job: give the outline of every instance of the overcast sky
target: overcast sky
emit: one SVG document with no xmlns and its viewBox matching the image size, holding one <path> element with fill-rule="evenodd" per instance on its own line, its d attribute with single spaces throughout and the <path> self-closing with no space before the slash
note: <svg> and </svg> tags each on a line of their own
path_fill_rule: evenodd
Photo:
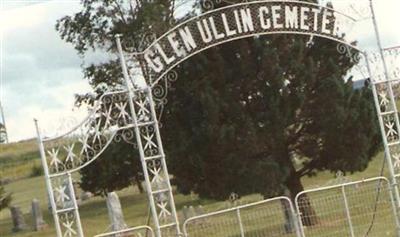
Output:
<svg viewBox="0 0 400 237">
<path fill-rule="evenodd" d="M 57 127 L 57 123 L 65 118 L 74 117 L 78 120 L 82 118 L 86 112 L 85 110 L 77 110 L 74 106 L 74 93 L 84 93 L 92 90 L 83 78 L 80 66 L 84 60 L 77 55 L 73 47 L 60 39 L 54 27 L 56 20 L 63 16 L 72 14 L 80 9 L 79 1 L 72 0 L 68 1 L 55 0 L 51 1 L 36 1 L 0 0 L 2 4 L 0 19 L 1 40 L 1 77 L 0 100 L 3 106 L 10 140 L 14 141 L 35 137 L 33 118 L 38 118 L 42 127 L 48 131 Z M 383 42 L 385 47 L 400 45 L 400 33 L 398 29 L 400 0 L 376 0 L 378 18 L 382 33 Z M 371 26 L 367 22 L 360 26 L 359 40 L 362 47 L 374 47 L 374 39 Z M 92 57 L 84 59 L 86 63 L 96 60 L 96 58 Z M 344 2 L 348 0 L 336 0 Z"/>
</svg>

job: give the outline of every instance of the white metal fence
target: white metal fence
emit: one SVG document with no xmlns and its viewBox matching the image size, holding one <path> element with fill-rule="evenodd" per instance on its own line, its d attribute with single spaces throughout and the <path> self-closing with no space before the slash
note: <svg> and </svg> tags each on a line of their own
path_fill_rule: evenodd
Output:
<svg viewBox="0 0 400 237">
<path fill-rule="evenodd" d="M 384 176 L 371 179 L 309 190 L 299 193 L 296 198 L 296 209 L 302 222 L 300 226 L 302 235 L 308 237 L 312 236 L 325 237 L 348 236 L 355 237 L 374 236 L 378 237 L 385 236 L 396 236 L 396 221 L 393 203 L 388 180 Z"/>
<path fill-rule="evenodd" d="M 193 217 L 186 220 L 183 224 L 183 231 L 184 237 L 389 237 L 400 236 L 396 234 L 396 220 L 389 182 L 384 176 L 370 179 L 308 190 L 298 194 L 294 204 L 286 197 L 279 197 Z M 125 230 L 98 235 L 95 237 L 115 237 L 119 236 L 130 237 L 155 237 L 151 227 L 144 226 Z M 7 234 L 11 231 L 12 224 L 8 209 L 0 213 L 0 236 Z M 27 199 L 22 203 L 12 203 L 15 205 L 20 206 L 28 225 L 28 229 L 31 229 L 30 198 L 32 193 L 26 193 Z M 47 199 L 45 194 L 39 198 L 42 204 L 43 213 L 48 221 L 48 213 L 45 209 L 47 205 Z M 163 233 L 163 236 L 176 237 L 175 233 Z M 400 184 L 400 175 L 397 180 Z"/>
<path fill-rule="evenodd" d="M 125 230 L 115 231 L 111 232 L 97 235 L 94 237 L 154 237 L 154 233 L 151 227 L 147 226 L 137 226 L 139 227 L 124 229 Z"/>
<path fill-rule="evenodd" d="M 397 219 L 389 181 L 384 176 L 360 181 L 341 184 L 304 191 L 297 195 L 294 209 L 290 199 L 286 197 L 279 197 L 259 202 L 190 218 L 184 222 L 183 229 L 185 237 L 277 237 L 281 236 L 294 237 L 372 237 L 397 236 L 396 223 Z"/>
<path fill-rule="evenodd" d="M 190 218 L 186 220 L 183 226 L 184 235 L 188 237 L 251 237 L 262 236 L 275 237 L 282 236 L 293 237 L 300 236 L 299 228 L 297 226 L 294 209 L 291 201 L 286 197 L 275 198 L 233 208 Z"/>
</svg>

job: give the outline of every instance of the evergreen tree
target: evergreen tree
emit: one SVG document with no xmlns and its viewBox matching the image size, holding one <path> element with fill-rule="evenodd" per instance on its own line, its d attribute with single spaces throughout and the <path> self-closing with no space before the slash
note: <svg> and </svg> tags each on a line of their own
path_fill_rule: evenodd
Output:
<svg viewBox="0 0 400 237">
<path fill-rule="evenodd" d="M 367 87 L 357 91 L 353 90 L 351 80 L 345 82 L 344 77 L 354 64 L 336 51 L 336 43 L 323 39 L 315 39 L 313 46 L 307 46 L 308 38 L 284 35 L 252 38 L 222 45 L 209 50 L 183 64 L 180 72 L 181 78 L 169 95 L 164 130 L 170 172 L 174 175 L 174 183 L 182 193 L 194 192 L 205 198 L 226 199 L 232 191 L 241 195 L 253 193 L 262 193 L 266 198 L 287 193 L 293 201 L 296 194 L 304 190 L 300 177 L 317 175 L 319 171 L 333 171 L 353 172 L 365 170 L 370 160 L 377 152 L 380 144 L 379 130 L 374 109 L 371 90 Z M 306 205 L 301 206 L 303 215 L 314 212 L 305 198 Z M 310 218 L 303 220 L 306 225 L 313 225 L 318 221 L 309 214 Z"/>
<path fill-rule="evenodd" d="M 309 37 L 283 35 L 254 37 L 232 42 L 209 49 L 181 64 L 178 70 L 180 79 L 169 93 L 163 124 L 162 133 L 168 155 L 169 169 L 180 192 L 187 193 L 194 192 L 205 198 L 226 199 L 232 191 L 242 195 L 259 192 L 266 197 L 288 193 L 291 199 L 302 190 L 301 177 L 317 175 L 320 170 L 354 172 L 364 170 L 378 149 L 380 140 L 371 92 L 367 87 L 357 91 L 353 90 L 351 80 L 345 81 L 345 76 L 354 65 L 348 58 L 336 52 L 336 43 L 325 39 L 315 38 L 312 44 L 307 44 Z M 78 51 L 84 54 L 88 48 L 98 48 L 111 52 L 115 49 L 113 34 L 123 33 L 126 41 L 134 42 L 133 47 L 139 47 L 137 42 L 149 28 L 160 34 L 166 30 L 173 11 L 174 1 L 143 1 L 141 10 L 136 12 L 118 1 L 83 0 L 84 9 L 73 17 L 65 17 L 58 22 L 57 28 L 63 39 L 74 44 Z M 110 78 L 118 67 L 115 60 L 102 65 L 102 76 L 88 73 L 87 77 L 94 86 L 100 83 L 121 83 Z M 310 218 L 303 221 L 307 225 L 313 224 L 318 220 Z M 310 206 L 305 205 L 302 213 L 313 212 Z M 139 162 L 139 157 L 132 155 L 132 162 Z M 91 71 L 100 71 L 99 66 L 93 65 Z M 121 169 L 130 169 L 128 165 Z"/>
</svg>

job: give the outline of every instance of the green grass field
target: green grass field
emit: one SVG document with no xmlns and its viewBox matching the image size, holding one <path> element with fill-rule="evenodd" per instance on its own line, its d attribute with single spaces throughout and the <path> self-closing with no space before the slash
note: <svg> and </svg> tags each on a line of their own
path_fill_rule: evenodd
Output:
<svg viewBox="0 0 400 237">
<path fill-rule="evenodd" d="M 32 139 L 33 140 L 29 140 L 16 143 L 12 143 L 5 145 L 0 145 L 0 178 L 5 177 L 13 179 L 17 179 L 29 177 L 31 175 L 32 167 L 41 167 L 38 148 L 36 140 Z"/>
<path fill-rule="evenodd" d="M 11 231 L 12 225 L 8 210 L 4 210 L 0 212 L 0 237 L 28 237 L 26 236 L 38 237 L 55 236 L 55 231 L 53 226 L 52 219 L 47 208 L 47 201 L 45 184 L 43 176 L 35 177 L 29 177 L 32 167 L 40 163 L 39 160 L 35 141 L 29 141 L 24 144 L 13 144 L 1 147 L 0 164 L 1 177 L 12 177 L 15 181 L 5 186 L 7 192 L 13 192 L 13 197 L 12 204 L 20 206 L 23 211 L 29 229 L 22 232 L 14 233 Z M 84 228 L 85 236 L 91 236 L 107 231 L 109 224 L 106 205 L 104 198 L 100 197 L 95 197 L 81 204 L 80 209 L 81 217 Z M 149 213 L 146 195 L 140 194 L 135 187 L 130 187 L 118 192 L 123 208 L 125 219 L 128 226 L 147 225 L 149 218 Z M 274 236 L 269 231 L 273 231 L 274 229 L 282 231 L 284 219 L 278 210 L 276 216 L 272 215 L 267 215 L 264 213 L 271 213 L 271 210 L 279 209 L 281 205 L 276 205 L 272 208 L 267 207 L 265 212 L 257 214 L 257 218 L 260 222 L 253 222 L 251 216 L 253 212 L 248 211 L 248 218 L 245 222 L 247 230 L 247 236 Z M 184 196 L 180 194 L 176 194 L 175 198 L 178 211 L 185 206 L 192 206 L 202 205 L 207 213 L 213 211 L 224 209 L 227 207 L 227 202 L 218 202 L 210 200 L 201 200 L 195 195 Z M 30 212 L 31 199 L 36 198 L 40 200 L 45 220 L 49 225 L 48 229 L 38 232 L 31 231 L 32 222 Z M 383 156 L 381 152 L 371 162 L 368 168 L 363 172 L 353 174 L 349 174 L 345 177 L 354 181 L 370 177 L 379 176 L 382 164 Z M 326 185 L 330 180 L 334 179 L 334 174 L 323 172 L 314 177 L 307 177 L 303 178 L 303 183 L 306 188 L 311 188 Z M 338 228 L 337 224 L 327 223 L 307 231 L 309 236 L 343 236 L 340 231 L 333 235 L 321 234 L 324 230 L 328 231 L 333 228 Z M 222 229 L 218 231 L 219 226 L 216 231 L 205 235 L 222 237 L 227 236 L 237 236 L 237 234 L 227 232 Z M 250 195 L 243 198 L 242 203 L 248 203 L 262 199 L 261 195 Z M 222 221 L 219 225 L 236 226 L 235 221 L 230 221 L 228 217 L 223 217 Z M 268 231 L 264 230 L 260 230 L 262 223 L 275 223 Z M 390 219 L 381 218 L 384 223 L 390 222 Z M 204 236 L 200 230 L 199 236 Z M 217 220 L 212 224 L 219 224 Z M 361 209 L 356 213 L 365 211 Z M 277 216 L 280 216 L 281 221 L 278 220 Z M 12 170 L 18 170 L 18 172 L 12 172 Z M 289 233 L 287 236 L 295 236 Z M 381 230 L 376 233 L 383 233 Z M 357 202 L 357 200 L 352 200 L 352 202 Z M 356 219 L 356 223 L 361 221 Z M 315 204 L 317 209 L 319 205 Z"/>
</svg>

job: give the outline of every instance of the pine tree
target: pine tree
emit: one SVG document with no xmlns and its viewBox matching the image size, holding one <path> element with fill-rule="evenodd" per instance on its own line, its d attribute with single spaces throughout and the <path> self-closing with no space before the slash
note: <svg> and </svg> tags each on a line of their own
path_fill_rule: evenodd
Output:
<svg viewBox="0 0 400 237">
<path fill-rule="evenodd" d="M 287 189 L 292 200 L 304 189 L 301 183 L 301 177 L 317 175 L 319 171 L 333 171 L 354 172 L 363 170 L 377 151 L 380 143 L 380 137 L 374 109 L 371 91 L 367 87 L 357 91 L 353 91 L 351 81 L 345 82 L 344 77 L 354 64 L 336 51 L 336 43 L 322 39 L 315 39 L 313 46 L 307 46 L 308 37 L 284 36 L 268 36 L 248 39 L 225 44 L 209 50 L 191 59 L 183 65 L 180 71 L 181 79 L 169 94 L 164 131 L 170 171 L 174 176 L 174 184 L 178 186 L 179 191 L 185 193 L 194 192 L 205 198 L 226 199 L 232 191 L 242 195 L 253 193 L 260 193 L 267 197 L 284 194 Z M 307 225 L 315 224 L 316 219 L 310 218 L 303 221 Z M 311 207 L 304 205 L 303 213 L 313 212 Z"/>
<path fill-rule="evenodd" d="M 260 193 L 267 197 L 288 193 L 292 200 L 303 188 L 300 177 L 317 175 L 321 171 L 335 171 L 351 172 L 362 171 L 377 151 L 380 143 L 380 138 L 370 88 L 353 91 L 351 80 L 346 82 L 345 77 L 354 64 L 351 60 L 337 52 L 336 43 L 325 39 L 316 38 L 308 45 L 309 37 L 282 35 L 253 37 L 232 42 L 209 49 L 182 63 L 178 69 L 180 81 L 173 84 L 169 94 L 161 132 L 166 146 L 168 164 L 178 190 L 185 194 L 194 192 L 205 198 L 226 199 L 232 191 L 241 194 Z M 74 44 L 76 49 L 83 54 L 90 48 L 102 49 L 112 53 L 115 49 L 113 34 L 124 33 L 124 41 L 137 42 L 149 28 L 159 34 L 166 31 L 171 14 L 174 1 L 143 1 L 141 10 L 135 13 L 119 1 L 86 0 L 82 11 L 73 17 L 66 17 L 58 22 L 57 28 L 63 39 Z M 86 77 L 94 87 L 102 82 L 112 86 L 120 83 L 121 77 L 116 72 L 120 71 L 117 59 L 86 69 Z M 301 211 L 305 213 L 313 213 L 311 205 L 305 205 Z M 316 217 L 303 220 L 306 225 L 316 224 Z M 139 162 L 139 157 L 132 155 L 132 162 Z M 131 168 L 118 162 L 122 170 Z M 108 180 L 114 184 L 119 181 Z"/>
</svg>

